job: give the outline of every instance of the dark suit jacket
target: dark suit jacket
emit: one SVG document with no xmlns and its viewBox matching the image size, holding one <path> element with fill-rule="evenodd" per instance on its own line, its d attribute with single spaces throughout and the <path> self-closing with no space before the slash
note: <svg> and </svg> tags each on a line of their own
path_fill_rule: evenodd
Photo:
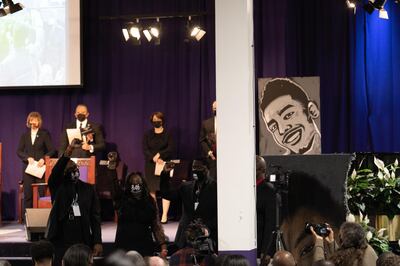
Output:
<svg viewBox="0 0 400 266">
<path fill-rule="evenodd" d="M 206 158 L 208 157 L 208 152 L 212 149 L 211 144 L 209 138 L 210 134 L 214 134 L 215 132 L 215 127 L 214 129 L 215 123 L 215 117 L 212 117 L 208 119 L 202 122 L 202 123 L 199 140 L 201 147 L 201 152 L 203 157 Z"/>
<path fill-rule="evenodd" d="M 60 241 L 62 242 L 63 235 L 61 226 L 62 226 L 64 219 L 68 219 L 68 216 L 75 193 L 78 193 L 78 199 L 81 216 L 81 224 L 82 228 L 81 232 L 71 232 L 71 234 L 81 234 L 85 244 L 91 247 L 95 244 L 99 244 L 102 242 L 101 237 L 101 230 L 100 207 L 99 200 L 95 191 L 94 186 L 83 182 L 79 180 L 76 184 L 73 183 L 64 176 L 64 170 L 70 158 L 62 156 L 57 162 L 53 169 L 48 181 L 53 206 L 50 213 L 46 235 L 47 239 L 53 242 Z"/>
<path fill-rule="evenodd" d="M 34 143 L 32 146 L 31 135 L 31 131 L 30 129 L 22 135 L 20 139 L 17 151 L 17 154 L 26 166 L 28 163 L 28 158 L 31 157 L 37 161 L 44 158 L 46 156 L 53 156 L 55 152 L 51 139 L 50 135 L 47 131 L 43 129 L 39 129 Z"/>
<path fill-rule="evenodd" d="M 88 121 L 86 125 L 90 125 L 93 129 L 94 133 L 94 137 L 93 142 L 92 142 L 88 144 L 93 145 L 94 151 L 92 155 L 89 151 L 82 150 L 81 148 L 77 148 L 73 150 L 73 152 L 71 156 L 73 158 L 88 158 L 96 153 L 105 149 L 105 143 L 104 139 L 101 125 L 90 121 Z M 69 124 L 68 124 L 65 130 L 63 131 L 60 142 L 59 157 L 64 153 L 69 144 L 68 138 L 67 134 L 66 129 L 75 128 L 76 128 L 76 121 L 73 122 Z"/>
<path fill-rule="evenodd" d="M 204 184 L 199 195 L 199 202 L 198 206 L 196 210 L 194 208 L 195 199 L 194 192 L 196 182 L 194 181 L 187 182 L 182 185 L 180 189 L 180 195 L 182 202 L 183 208 L 183 212 L 176 235 L 175 240 L 176 244 L 181 248 L 185 247 L 186 242 L 185 235 L 185 231 L 188 225 L 195 219 L 201 218 L 203 222 L 210 230 L 210 236 L 216 243 L 217 239 L 217 187 L 216 182 L 210 179 L 207 179 Z"/>
</svg>

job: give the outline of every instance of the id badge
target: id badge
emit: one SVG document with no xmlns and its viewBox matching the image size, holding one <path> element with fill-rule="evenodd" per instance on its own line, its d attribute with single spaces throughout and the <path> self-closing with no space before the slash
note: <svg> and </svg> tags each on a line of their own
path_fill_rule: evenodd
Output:
<svg viewBox="0 0 400 266">
<path fill-rule="evenodd" d="M 197 208 L 199 204 L 199 202 L 195 202 L 194 205 L 194 210 L 197 210 Z"/>
<path fill-rule="evenodd" d="M 81 214 L 80 209 L 78 204 L 77 203 L 72 205 L 73 212 L 75 217 L 77 217 L 81 216 Z"/>
</svg>

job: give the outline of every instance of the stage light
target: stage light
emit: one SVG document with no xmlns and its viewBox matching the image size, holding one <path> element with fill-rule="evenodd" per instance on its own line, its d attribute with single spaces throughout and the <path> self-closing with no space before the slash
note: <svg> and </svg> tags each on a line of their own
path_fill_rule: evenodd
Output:
<svg viewBox="0 0 400 266">
<path fill-rule="evenodd" d="M 132 22 L 128 22 L 122 30 L 123 36 L 126 42 L 130 39 L 132 43 L 136 45 L 140 45 L 141 41 L 140 40 L 141 36 L 140 35 L 140 29 L 139 20 L 137 20 L 136 23 Z"/>
<path fill-rule="evenodd" d="M 146 30 L 143 30 L 143 33 L 148 41 L 149 43 L 152 39 L 152 36 L 149 30 L 148 29 L 144 29 Z"/>
<path fill-rule="evenodd" d="M 382 8 L 382 9 L 379 10 L 379 18 L 384 19 L 389 19 L 389 18 L 388 14 L 386 10 Z"/>
<path fill-rule="evenodd" d="M 189 15 L 187 26 L 188 31 L 189 39 L 193 39 L 193 38 L 197 40 L 199 42 L 206 33 L 206 31 L 202 29 L 199 25 L 192 23 L 191 18 Z"/>
<path fill-rule="evenodd" d="M 364 9 L 370 14 L 372 14 L 376 8 L 376 10 L 380 10 L 384 9 L 384 6 L 386 2 L 386 0 L 370 0 L 364 5 Z"/>
<path fill-rule="evenodd" d="M 8 14 L 12 14 L 21 10 L 25 7 L 21 4 L 20 3 L 14 4 L 12 0 L 3 0 L 3 10 L 6 15 Z"/>
<path fill-rule="evenodd" d="M 352 8 L 356 8 L 356 4 L 354 0 L 353 1 L 349 0 L 346 0 L 347 7 L 351 9 Z"/>
</svg>

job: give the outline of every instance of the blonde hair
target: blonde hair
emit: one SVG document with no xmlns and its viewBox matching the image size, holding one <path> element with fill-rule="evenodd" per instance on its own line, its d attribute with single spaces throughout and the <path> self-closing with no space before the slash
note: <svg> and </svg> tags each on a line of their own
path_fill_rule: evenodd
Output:
<svg viewBox="0 0 400 266">
<path fill-rule="evenodd" d="M 30 112 L 27 117 L 26 124 L 27 127 L 30 128 L 31 128 L 30 125 L 30 121 L 33 117 L 34 118 L 38 119 L 39 124 L 38 127 L 41 128 L 42 124 L 42 118 L 39 112 Z"/>
</svg>

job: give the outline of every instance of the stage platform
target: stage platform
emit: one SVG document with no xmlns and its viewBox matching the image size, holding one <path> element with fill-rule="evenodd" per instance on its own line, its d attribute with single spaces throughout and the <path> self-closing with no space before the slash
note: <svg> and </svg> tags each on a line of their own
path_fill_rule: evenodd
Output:
<svg viewBox="0 0 400 266">
<path fill-rule="evenodd" d="M 27 264 L 30 260 L 30 253 L 29 255 L 30 242 L 26 240 L 26 233 L 24 225 L 14 222 L 9 223 L 5 222 L 0 227 L 0 259 L 6 259 L 12 261 L 12 265 L 31 265 Z M 104 222 L 102 225 L 102 235 L 104 255 L 107 255 L 114 250 L 114 244 L 116 229 L 116 223 L 112 222 Z M 162 225 L 170 243 L 172 243 L 174 240 L 178 225 L 177 221 L 172 221 Z M 170 244 L 171 247 L 169 251 L 174 252 L 174 247 Z"/>
</svg>

